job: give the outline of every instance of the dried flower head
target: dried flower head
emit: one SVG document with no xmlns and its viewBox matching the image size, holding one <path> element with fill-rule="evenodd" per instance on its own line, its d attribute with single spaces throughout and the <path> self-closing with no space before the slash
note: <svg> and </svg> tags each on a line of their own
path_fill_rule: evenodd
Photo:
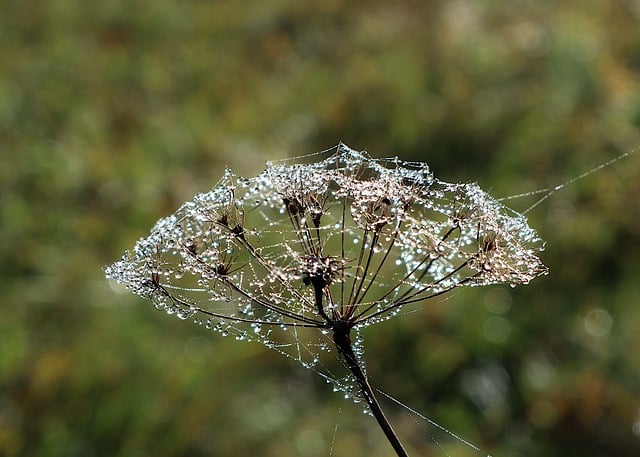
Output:
<svg viewBox="0 0 640 457">
<path fill-rule="evenodd" d="M 375 159 L 340 144 L 324 160 L 308 164 L 273 162 L 256 178 L 244 179 L 227 170 L 222 180 L 211 190 L 182 205 L 174 214 L 157 222 L 149 236 L 137 242 L 132 252 L 106 269 L 106 275 L 128 286 L 134 293 L 151 300 L 156 308 L 238 338 L 256 340 L 317 370 L 339 390 L 356 399 L 370 401 L 352 364 L 362 364 L 362 350 L 358 330 L 396 315 L 405 305 L 423 302 L 458 287 L 497 284 L 523 284 L 548 271 L 536 254 L 544 245 L 522 215 L 517 214 L 472 183 L 446 183 L 435 178 L 426 164 L 392 159 Z M 342 376 L 330 370 L 321 362 L 322 356 L 336 350 L 349 368 Z"/>
</svg>

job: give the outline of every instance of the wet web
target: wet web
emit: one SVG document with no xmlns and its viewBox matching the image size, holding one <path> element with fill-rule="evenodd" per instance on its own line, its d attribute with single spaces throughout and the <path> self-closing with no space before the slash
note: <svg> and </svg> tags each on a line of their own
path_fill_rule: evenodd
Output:
<svg viewBox="0 0 640 457">
<path fill-rule="evenodd" d="M 336 391 L 358 403 L 363 400 L 358 384 L 339 356 L 332 338 L 336 322 L 348 322 L 355 355 L 364 368 L 364 344 L 360 330 L 422 306 L 427 301 L 459 288 L 498 284 L 523 285 L 548 271 L 536 254 L 545 246 L 523 215 L 513 211 L 472 183 L 446 183 L 435 178 L 425 163 L 401 161 L 397 158 L 376 159 L 342 145 L 308 156 L 268 163 L 265 171 L 253 178 L 242 178 L 227 170 L 213 190 L 196 196 L 173 214 L 158 221 L 148 236 L 138 241 L 132 250 L 106 269 L 107 276 L 131 289 L 136 294 L 151 301 L 156 309 L 236 339 L 259 342 L 321 375 Z M 422 415 L 422 419 L 480 453 L 478 448 Z M 541 201 L 568 183 L 543 191 Z M 418 414 L 407 406 L 382 393 L 413 414 Z"/>
<path fill-rule="evenodd" d="M 636 148 L 632 150 L 616 156 L 562 183 L 552 187 L 544 188 L 508 196 L 497 199 L 501 202 L 535 196 L 540 196 L 536 201 L 519 214 L 525 215 L 534 209 L 556 193 L 564 189 L 572 184 L 616 163 L 617 162 L 639 152 L 640 148 Z"/>
</svg>

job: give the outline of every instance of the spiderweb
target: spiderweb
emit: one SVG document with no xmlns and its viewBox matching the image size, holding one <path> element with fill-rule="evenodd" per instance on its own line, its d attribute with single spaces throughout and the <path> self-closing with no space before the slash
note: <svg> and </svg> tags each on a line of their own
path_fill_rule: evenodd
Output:
<svg viewBox="0 0 640 457">
<path fill-rule="evenodd" d="M 461 287 L 497 284 L 524 284 L 548 271 L 536 254 L 544 244 L 522 215 L 514 212 L 479 188 L 475 183 L 446 183 L 434 177 L 425 163 L 401 161 L 397 158 L 376 159 L 341 144 L 312 158 L 319 160 L 305 165 L 289 160 L 268 163 L 265 171 L 253 178 L 242 178 L 227 170 L 219 183 L 209 192 L 197 195 L 170 216 L 158 221 L 147 237 L 139 240 L 132 250 L 106 269 L 107 276 L 129 287 L 136 294 L 151 301 L 157 309 L 236 339 L 257 341 L 319 373 L 338 391 L 357 402 L 363 400 L 356 381 L 340 360 L 331 336 L 338 325 L 348 325 L 353 331 L 354 353 L 364 367 L 361 329 L 393 317 L 402 310 Z"/>
</svg>

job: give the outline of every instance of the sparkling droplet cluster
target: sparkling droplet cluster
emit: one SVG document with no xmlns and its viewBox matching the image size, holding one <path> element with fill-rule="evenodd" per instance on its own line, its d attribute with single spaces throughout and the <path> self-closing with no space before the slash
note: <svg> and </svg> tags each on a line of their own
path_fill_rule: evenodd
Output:
<svg viewBox="0 0 640 457">
<path fill-rule="evenodd" d="M 357 329 L 388 319 L 410 304 L 418 304 L 458 287 L 497 284 L 525 284 L 548 271 L 537 256 L 544 244 L 522 215 L 517 214 L 472 183 L 446 183 L 435 178 L 426 164 L 393 159 L 375 159 L 341 144 L 329 151 L 326 159 L 305 165 L 284 161 L 268 163 L 266 170 L 252 179 L 238 177 L 228 170 L 220 182 L 211 190 L 182 205 L 174 214 L 157 222 L 147 237 L 138 241 L 133 249 L 106 269 L 107 276 L 128 286 L 134 293 L 149 300 L 159 310 L 238 339 L 258 341 L 321 373 L 340 392 L 357 399 L 357 387 L 348 372 L 338 374 L 327 360 L 336 357 L 330 334 L 337 324 L 347 325 L 355 331 L 355 353 L 360 360 L 363 352 Z"/>
</svg>

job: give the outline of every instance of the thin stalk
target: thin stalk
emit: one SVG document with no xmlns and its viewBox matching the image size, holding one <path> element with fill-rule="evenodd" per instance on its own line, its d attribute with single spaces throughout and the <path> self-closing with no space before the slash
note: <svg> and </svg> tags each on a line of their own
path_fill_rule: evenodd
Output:
<svg viewBox="0 0 640 457">
<path fill-rule="evenodd" d="M 350 337 L 350 327 L 346 325 L 336 325 L 334 328 L 333 339 L 338 351 L 343 358 L 356 380 L 364 399 L 398 457 L 408 457 L 408 453 L 404 448 L 399 439 L 385 415 L 368 381 L 368 379 L 361 366 L 353 350 Z"/>
</svg>

